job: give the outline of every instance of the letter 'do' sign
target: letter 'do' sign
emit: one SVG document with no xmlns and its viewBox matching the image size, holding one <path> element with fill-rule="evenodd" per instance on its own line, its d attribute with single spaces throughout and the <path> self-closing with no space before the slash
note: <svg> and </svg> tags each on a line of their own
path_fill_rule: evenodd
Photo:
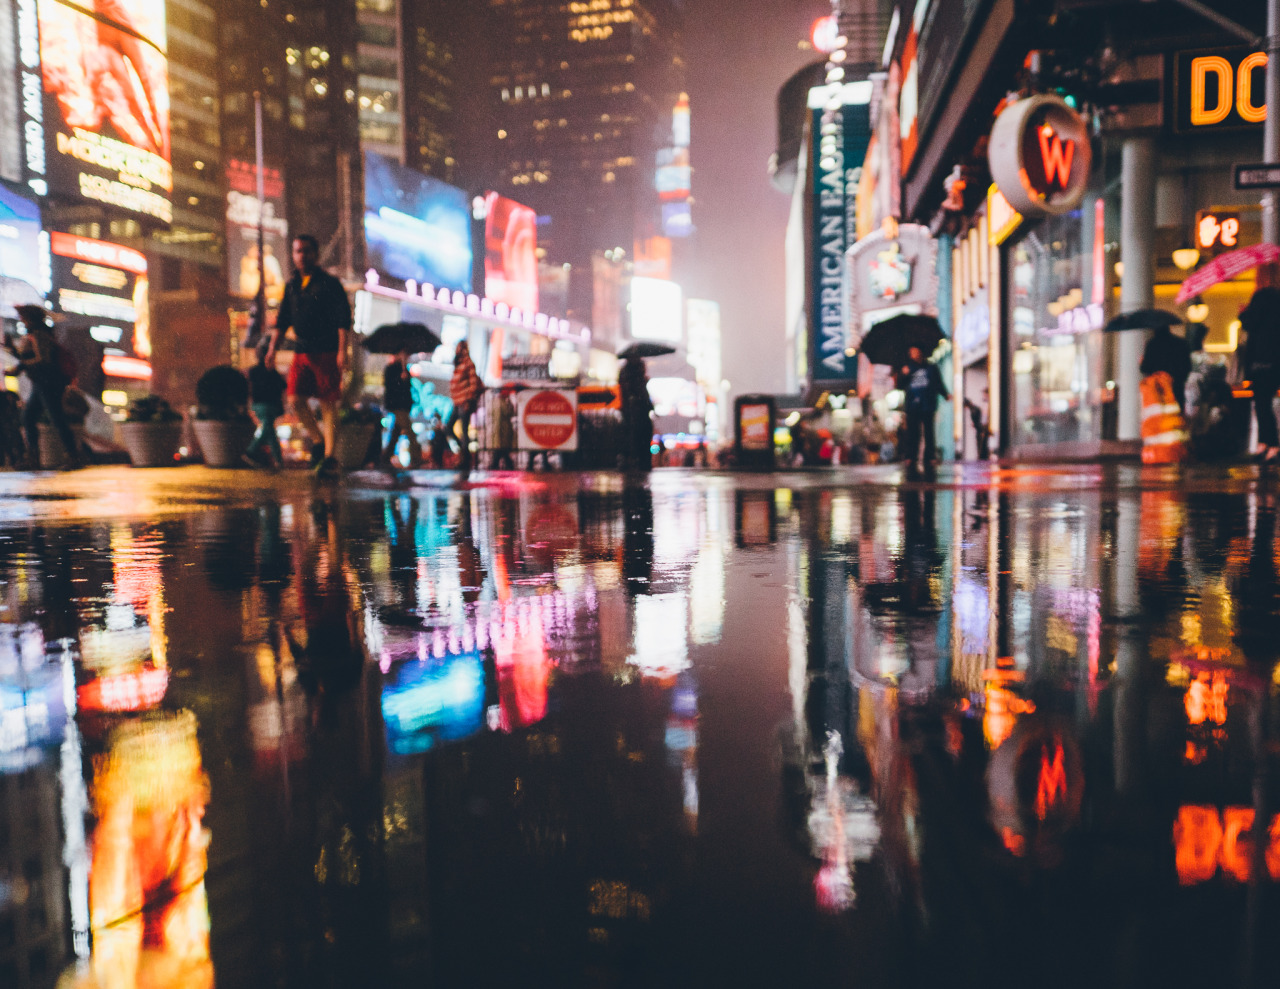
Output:
<svg viewBox="0 0 1280 989">
<path fill-rule="evenodd" d="M 1088 184 L 1092 164 L 1091 141 L 1084 119 L 1057 96 L 1039 95 L 1013 103 L 1000 114 L 992 131 L 988 152 L 991 173 L 1000 191 L 1016 211 L 1027 216 L 1058 215 L 1078 207 Z"/>
</svg>

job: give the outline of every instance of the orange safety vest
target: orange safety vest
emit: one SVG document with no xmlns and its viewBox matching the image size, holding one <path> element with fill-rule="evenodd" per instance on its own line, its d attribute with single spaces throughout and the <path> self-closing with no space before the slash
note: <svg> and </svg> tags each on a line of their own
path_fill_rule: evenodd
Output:
<svg viewBox="0 0 1280 989">
<path fill-rule="evenodd" d="M 1143 441 L 1142 460 L 1144 464 L 1164 464 L 1179 463 L 1185 459 L 1187 437 L 1183 415 L 1174 395 L 1171 375 L 1163 371 L 1144 377 L 1139 386 L 1142 399 L 1142 437 Z"/>
</svg>

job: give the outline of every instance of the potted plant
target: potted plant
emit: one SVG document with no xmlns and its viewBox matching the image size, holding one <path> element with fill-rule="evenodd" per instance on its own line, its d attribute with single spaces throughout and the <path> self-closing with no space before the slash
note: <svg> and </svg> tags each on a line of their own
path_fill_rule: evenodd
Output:
<svg viewBox="0 0 1280 989">
<path fill-rule="evenodd" d="M 368 458 L 371 445 L 376 434 L 380 434 L 383 416 L 382 411 L 376 406 L 361 404 L 341 410 L 337 431 L 336 448 L 334 455 L 344 470 L 355 470 L 364 466 Z"/>
<path fill-rule="evenodd" d="M 173 466 L 176 460 L 182 432 L 182 417 L 159 395 L 149 394 L 131 402 L 127 408 L 125 421 L 121 425 L 121 438 L 134 467 Z"/>
<path fill-rule="evenodd" d="M 249 392 L 247 380 L 239 370 L 229 365 L 220 365 L 205 372 L 197 382 L 196 391 L 197 405 L 192 424 L 205 464 L 211 467 L 226 467 L 239 466 L 242 462 L 242 456 L 252 437 L 254 425 L 247 411 Z"/>
</svg>

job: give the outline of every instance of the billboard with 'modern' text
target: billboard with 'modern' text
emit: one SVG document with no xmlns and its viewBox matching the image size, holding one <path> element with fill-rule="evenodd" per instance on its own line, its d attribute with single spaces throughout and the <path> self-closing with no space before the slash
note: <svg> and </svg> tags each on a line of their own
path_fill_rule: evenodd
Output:
<svg viewBox="0 0 1280 989">
<path fill-rule="evenodd" d="M 119 211 L 168 223 L 172 220 L 172 175 L 170 149 L 170 113 L 166 48 L 165 0 L 38 0 L 49 191 L 52 195 L 89 200 Z"/>
</svg>

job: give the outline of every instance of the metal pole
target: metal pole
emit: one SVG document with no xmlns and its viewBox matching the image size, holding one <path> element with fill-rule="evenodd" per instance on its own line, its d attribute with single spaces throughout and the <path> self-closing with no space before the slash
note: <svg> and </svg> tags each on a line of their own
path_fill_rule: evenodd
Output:
<svg viewBox="0 0 1280 989">
<path fill-rule="evenodd" d="M 259 284 L 256 296 L 257 316 L 260 330 L 265 333 L 266 325 L 265 251 L 264 223 L 265 219 L 265 177 L 262 100 L 260 92 L 255 92 L 255 141 L 256 163 L 256 192 L 258 211 L 257 240 L 257 255 Z"/>
<path fill-rule="evenodd" d="M 1264 124 L 1263 147 L 1263 161 L 1269 163 L 1280 161 L 1280 0 L 1268 0 L 1266 49 L 1268 54 L 1265 85 L 1267 113 Z M 1280 244 L 1280 203 L 1277 196 L 1277 190 L 1267 190 L 1262 198 L 1262 238 L 1265 243 Z"/>
<path fill-rule="evenodd" d="M 1124 141 L 1122 149 L 1121 252 L 1123 271 L 1121 285 L 1121 310 L 1126 312 L 1153 307 L 1153 284 L 1154 270 L 1153 257 L 1155 237 L 1155 144 L 1151 137 L 1131 137 Z M 1139 440 L 1141 435 L 1140 362 L 1145 341 L 1143 331 L 1125 331 L 1117 334 L 1115 378 L 1118 394 L 1117 440 L 1125 441 Z"/>
</svg>

